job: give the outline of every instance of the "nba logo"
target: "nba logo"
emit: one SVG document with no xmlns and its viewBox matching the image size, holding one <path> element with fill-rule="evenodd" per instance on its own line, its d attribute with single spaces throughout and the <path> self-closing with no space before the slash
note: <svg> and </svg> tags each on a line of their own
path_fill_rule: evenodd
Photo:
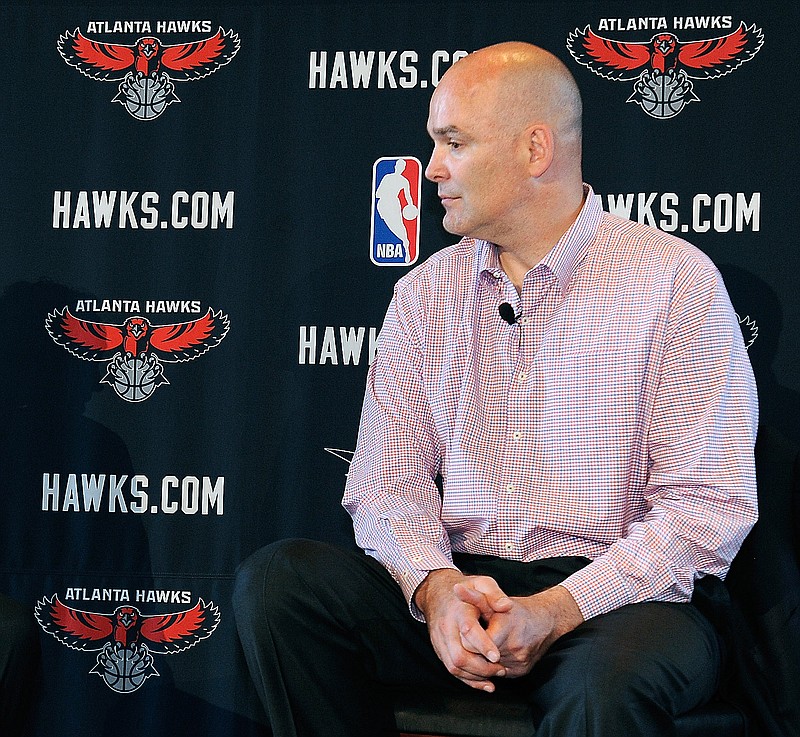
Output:
<svg viewBox="0 0 800 737">
<path fill-rule="evenodd" d="M 377 160 L 373 166 L 371 230 L 371 261 L 378 266 L 406 266 L 416 263 L 418 256 L 419 224 L 419 207 L 421 191 L 421 162 L 413 157 L 385 157 Z"/>
</svg>

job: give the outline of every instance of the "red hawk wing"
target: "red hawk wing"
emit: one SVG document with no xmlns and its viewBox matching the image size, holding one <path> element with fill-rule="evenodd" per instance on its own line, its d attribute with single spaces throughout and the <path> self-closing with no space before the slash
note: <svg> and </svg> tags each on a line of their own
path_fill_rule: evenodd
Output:
<svg viewBox="0 0 800 737">
<path fill-rule="evenodd" d="M 164 615 L 156 615 L 143 617 L 140 634 L 147 642 L 149 649 L 153 652 L 163 654 L 179 652 L 192 646 L 211 635 L 218 625 L 220 618 L 218 607 L 212 603 L 207 604 L 201 598 L 192 609 L 181 612 Z"/>
<path fill-rule="evenodd" d="M 678 62 L 688 76 L 695 78 L 714 78 L 726 75 L 754 56 L 763 45 L 763 34 L 761 29 L 756 29 L 755 24 L 748 27 L 742 22 L 734 32 L 722 37 L 700 41 L 681 43 L 678 53 Z"/>
<path fill-rule="evenodd" d="M 44 630 L 63 643 L 74 649 L 91 650 L 100 650 L 113 633 L 113 616 L 93 613 L 74 609 L 60 602 L 55 593 L 50 599 L 44 598 L 36 604 L 35 613 L 37 620 Z"/>
<path fill-rule="evenodd" d="M 178 81 L 186 81 L 202 78 L 216 71 L 219 67 L 229 63 L 238 51 L 240 44 L 238 35 L 231 30 L 225 33 L 221 27 L 215 35 L 200 41 L 183 44 L 165 46 L 161 58 L 161 65 L 166 68 L 171 79 Z"/>
<path fill-rule="evenodd" d="M 123 342 L 123 334 L 121 326 L 99 323 L 77 319 L 69 311 L 65 306 L 61 312 L 55 311 L 47 316 L 45 323 L 46 328 L 54 341 L 74 355 L 87 360 L 101 361 L 110 359 L 115 351 Z"/>
<path fill-rule="evenodd" d="M 639 77 L 640 69 L 650 63 L 651 53 L 648 43 L 635 43 L 621 42 L 601 37 L 593 32 L 589 25 L 582 31 L 576 28 L 568 37 L 566 46 L 575 60 L 605 78 L 619 80 L 631 80 Z"/>
<path fill-rule="evenodd" d="M 150 338 L 150 346 L 152 351 L 162 360 L 166 362 L 176 362 L 192 360 L 219 344 L 228 332 L 229 326 L 229 318 L 220 311 L 214 313 L 210 308 L 204 317 L 193 321 L 171 325 L 153 326 Z"/>
<path fill-rule="evenodd" d="M 111 81 L 124 79 L 126 73 L 132 69 L 135 61 L 134 46 L 110 44 L 85 38 L 77 27 L 73 33 L 66 32 L 58 38 L 57 46 L 61 55 L 68 64 L 76 68 L 83 74 L 95 79 Z"/>
</svg>

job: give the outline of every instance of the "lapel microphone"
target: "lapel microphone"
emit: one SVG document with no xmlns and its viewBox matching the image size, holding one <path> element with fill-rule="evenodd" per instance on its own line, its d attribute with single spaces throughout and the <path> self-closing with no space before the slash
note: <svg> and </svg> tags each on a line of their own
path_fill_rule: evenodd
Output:
<svg viewBox="0 0 800 737">
<path fill-rule="evenodd" d="M 507 302 L 504 302 L 499 305 L 498 310 L 500 316 L 504 321 L 510 325 L 515 324 L 517 320 L 517 316 L 515 314 L 514 309 L 511 304 Z"/>
</svg>

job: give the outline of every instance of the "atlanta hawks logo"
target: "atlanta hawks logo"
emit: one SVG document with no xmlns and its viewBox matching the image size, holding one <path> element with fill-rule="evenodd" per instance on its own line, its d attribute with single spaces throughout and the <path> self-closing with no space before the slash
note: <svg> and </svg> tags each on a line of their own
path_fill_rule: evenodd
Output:
<svg viewBox="0 0 800 737">
<path fill-rule="evenodd" d="M 741 23 L 738 29 L 725 36 L 693 42 L 682 42 L 672 33 L 659 33 L 646 43 L 623 42 L 597 36 L 588 25 L 583 31 L 577 29 L 568 35 L 567 48 L 575 60 L 603 78 L 619 81 L 635 80 L 633 92 L 626 102 L 635 102 L 651 117 L 665 119 L 677 116 L 688 103 L 698 101 L 691 79 L 712 79 L 726 75 L 754 57 L 763 44 L 763 33 L 754 24 L 748 27 Z"/>
<path fill-rule="evenodd" d="M 131 316 L 121 325 L 107 324 L 84 320 L 74 317 L 65 306 L 61 312 L 57 310 L 47 316 L 45 326 L 53 340 L 74 355 L 87 361 L 109 361 L 108 369 L 100 383 L 110 384 L 121 399 L 131 402 L 138 402 L 148 399 L 159 385 L 169 384 L 160 362 L 170 363 L 191 361 L 220 343 L 229 330 L 229 319 L 221 311 L 215 312 L 210 308 L 203 317 L 190 322 L 153 326 L 148 319 L 140 316 Z"/>
<path fill-rule="evenodd" d="M 189 610 L 163 615 L 143 616 L 138 608 L 128 605 L 119 607 L 111 614 L 93 613 L 71 608 L 60 601 L 56 594 L 49 599 L 44 598 L 36 604 L 35 615 L 41 627 L 62 643 L 73 649 L 99 652 L 96 664 L 89 672 L 100 675 L 108 687 L 120 693 L 129 693 L 138 689 L 149 676 L 159 676 L 151 653 L 166 655 L 186 650 L 212 634 L 220 621 L 219 609 L 211 601 L 208 605 L 201 599 Z"/>
<path fill-rule="evenodd" d="M 165 45 L 158 38 L 150 36 L 142 37 L 133 45 L 110 44 L 86 38 L 77 27 L 73 33 L 66 32 L 58 38 L 57 47 L 64 60 L 83 74 L 94 79 L 104 81 L 119 81 L 118 94 L 111 100 L 121 103 L 131 116 L 139 120 L 152 120 L 160 116 L 169 104 L 180 101 L 175 92 L 174 82 L 193 81 L 212 74 L 220 67 L 229 63 L 239 50 L 239 37 L 231 30 L 225 31 L 220 27 L 215 35 L 202 40 L 183 44 Z"/>
</svg>

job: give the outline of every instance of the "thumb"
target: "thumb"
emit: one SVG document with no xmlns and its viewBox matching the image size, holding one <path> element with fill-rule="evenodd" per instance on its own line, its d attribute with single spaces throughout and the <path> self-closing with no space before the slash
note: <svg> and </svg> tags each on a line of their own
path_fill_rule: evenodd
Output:
<svg viewBox="0 0 800 737">
<path fill-rule="evenodd" d="M 512 602 L 491 578 L 472 578 L 467 581 L 455 584 L 453 590 L 455 595 L 462 601 L 476 607 L 480 612 L 482 617 L 488 620 L 493 614 L 507 611 L 512 607 Z"/>
</svg>

